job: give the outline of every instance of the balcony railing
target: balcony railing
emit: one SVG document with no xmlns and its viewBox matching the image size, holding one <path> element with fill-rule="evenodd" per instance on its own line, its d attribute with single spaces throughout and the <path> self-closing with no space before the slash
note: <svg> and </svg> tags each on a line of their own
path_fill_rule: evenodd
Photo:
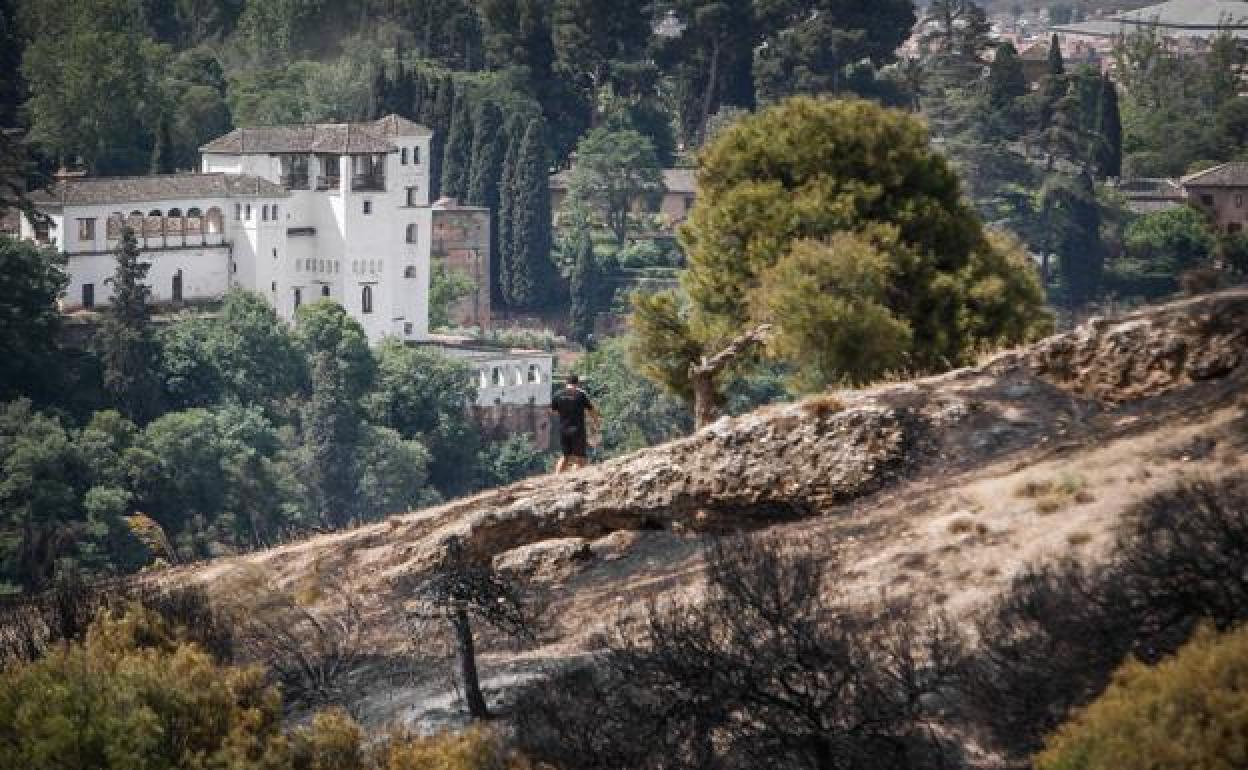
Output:
<svg viewBox="0 0 1248 770">
<path fill-rule="evenodd" d="M 287 174 L 282 174 L 280 184 L 288 189 L 309 189 L 309 177 L 307 173 L 291 173 Z"/>
<path fill-rule="evenodd" d="M 352 176 L 352 185 L 351 189 L 354 191 L 385 191 L 385 179 L 383 175 L 369 174 L 356 174 Z"/>
<path fill-rule="evenodd" d="M 340 177 L 337 175 L 323 175 L 318 178 L 317 185 L 317 190 L 323 191 L 330 190 L 337 190 L 340 185 Z"/>
</svg>

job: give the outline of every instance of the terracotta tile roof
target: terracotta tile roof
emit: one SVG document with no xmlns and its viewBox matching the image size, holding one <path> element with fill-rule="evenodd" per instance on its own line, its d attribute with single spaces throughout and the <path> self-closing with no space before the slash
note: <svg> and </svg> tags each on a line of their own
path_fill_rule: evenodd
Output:
<svg viewBox="0 0 1248 770">
<path fill-rule="evenodd" d="M 285 188 L 262 178 L 250 175 L 222 173 L 185 173 L 136 177 L 85 177 L 57 180 L 48 190 L 32 194 L 31 199 L 38 204 L 103 204 L 115 202 L 173 200 L 212 197 L 286 197 L 290 194 Z"/>
<path fill-rule="evenodd" d="M 1243 187 L 1248 186 L 1248 162 L 1229 162 L 1184 177 L 1181 181 L 1184 186 L 1225 187 Z"/>
<path fill-rule="evenodd" d="M 200 148 L 201 152 L 231 154 L 310 153 L 353 154 L 386 153 L 398 150 L 389 138 L 397 136 L 428 136 L 432 133 L 429 129 L 393 114 L 371 122 L 273 126 L 236 129 L 207 143 Z"/>
</svg>

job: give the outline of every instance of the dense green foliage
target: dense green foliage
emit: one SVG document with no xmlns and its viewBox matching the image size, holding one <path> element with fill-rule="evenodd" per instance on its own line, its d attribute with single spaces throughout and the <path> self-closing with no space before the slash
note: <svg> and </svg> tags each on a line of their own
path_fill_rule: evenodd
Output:
<svg viewBox="0 0 1248 770">
<path fill-rule="evenodd" d="M 6 363 L 0 373 L 0 399 L 12 398 L 20 394 L 44 390 L 54 382 L 55 352 L 54 339 L 60 328 L 61 318 L 56 303 L 67 285 L 66 258 L 50 249 L 40 248 L 31 243 L 0 236 L 0 307 L 4 316 L 0 326 L 0 355 Z"/>
<path fill-rule="evenodd" d="M 508 210 L 510 245 L 504 252 L 505 260 L 502 265 L 502 294 L 508 305 L 519 308 L 537 308 L 551 295 L 553 272 L 551 257 L 551 210 L 544 122 L 535 117 L 528 125 L 515 156 L 515 167 L 504 195 L 503 204 Z"/>
<path fill-rule="evenodd" d="M 159 381 L 151 365 L 158 355 L 149 307 L 151 288 L 145 283 L 150 264 L 141 260 L 134 229 L 126 226 L 116 249 L 117 265 L 113 276 L 106 282 L 111 288 L 112 298 L 96 336 L 96 346 L 103 364 L 104 385 L 119 410 L 128 417 L 139 422 L 148 420 L 159 407 Z"/>
<path fill-rule="evenodd" d="M 1248 631 L 1243 630 L 1217 635 L 1206 629 L 1184 646 L 1175 657 L 1151 667 L 1129 661 L 1115 676 L 1115 681 L 1103 695 L 1053 736 L 1044 752 L 1035 759 L 1038 770 L 1111 770 L 1115 768 L 1231 768 L 1248 764 Z"/>
<path fill-rule="evenodd" d="M 839 381 L 864 382 L 891 370 L 930 371 L 965 361 L 979 346 L 1020 341 L 1045 328 L 1041 300 L 1024 258 L 976 257 L 1002 247 L 987 238 L 976 215 L 962 201 L 957 178 L 941 157 L 930 152 L 922 124 L 907 114 L 862 101 L 821 101 L 798 98 L 744 119 L 724 131 L 703 151 L 699 173 L 700 199 L 681 235 L 690 259 L 683 281 L 690 302 L 686 312 L 673 300 L 641 300 L 634 321 L 649 371 L 677 392 L 686 392 L 687 365 L 702 351 L 713 352 L 743 329 L 763 321 L 774 324 L 777 337 L 768 351 L 804 371 L 806 384 L 813 387 Z"/>
<path fill-rule="evenodd" d="M 308 725 L 287 732 L 283 725 L 282 696 L 260 669 L 221 665 L 187 636 L 194 631 L 171 625 L 158 614 L 136 604 L 117 616 L 104 613 L 92 624 L 81 641 L 62 642 L 42 658 L 0 672 L 0 766 L 36 770 L 181 770 L 216 768 L 220 770 L 410 770 L 522 770 L 530 765 L 504 750 L 498 738 L 485 730 L 471 729 L 454 736 L 421 737 L 400 731 L 372 736 L 339 710 L 319 712 Z"/>
<path fill-rule="evenodd" d="M 663 191 L 662 175 L 653 145 L 645 136 L 632 129 L 613 131 L 604 126 L 589 131 L 577 146 L 577 163 L 572 171 L 565 202 L 565 219 L 583 225 L 587 219 L 602 224 L 613 234 L 618 245 L 623 246 L 631 231 L 637 227 L 637 216 L 634 207 L 638 201 L 647 202 L 642 211 L 654 208 L 653 199 Z"/>
</svg>

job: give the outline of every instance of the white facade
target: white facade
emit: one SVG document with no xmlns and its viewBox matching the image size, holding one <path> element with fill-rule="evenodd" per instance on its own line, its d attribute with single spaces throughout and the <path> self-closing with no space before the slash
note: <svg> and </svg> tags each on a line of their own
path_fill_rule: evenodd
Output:
<svg viewBox="0 0 1248 770">
<path fill-rule="evenodd" d="M 232 286 L 244 287 L 267 297 L 282 318 L 292 320 L 298 305 L 328 296 L 341 303 L 364 328 L 373 344 L 387 336 L 413 341 L 427 338 L 432 216 L 428 192 L 431 131 L 403 119 L 391 115 L 373 123 L 239 129 L 202 147 L 201 173 L 129 178 L 62 178 L 48 195 L 36 198 L 37 206 L 52 219 L 51 230 L 37 234 L 29 221 L 22 223 L 22 236 L 54 243 L 68 255 L 70 282 L 64 305 L 67 311 L 104 303 L 111 297 L 106 280 L 116 268 L 113 255 L 123 223 L 134 226 L 144 258 L 150 262 L 149 282 L 158 303 L 216 299 Z"/>
</svg>

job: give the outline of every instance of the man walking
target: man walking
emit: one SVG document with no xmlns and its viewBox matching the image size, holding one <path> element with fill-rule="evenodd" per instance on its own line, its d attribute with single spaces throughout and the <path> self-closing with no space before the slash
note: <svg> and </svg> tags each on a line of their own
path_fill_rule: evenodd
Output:
<svg viewBox="0 0 1248 770">
<path fill-rule="evenodd" d="M 585 420 L 588 411 L 596 427 L 600 417 L 587 395 L 579 386 L 579 377 L 574 374 L 569 374 L 564 388 L 552 398 L 551 411 L 559 415 L 562 456 L 556 466 L 556 473 L 561 473 L 570 468 L 581 468 L 587 464 L 588 438 Z"/>
</svg>

